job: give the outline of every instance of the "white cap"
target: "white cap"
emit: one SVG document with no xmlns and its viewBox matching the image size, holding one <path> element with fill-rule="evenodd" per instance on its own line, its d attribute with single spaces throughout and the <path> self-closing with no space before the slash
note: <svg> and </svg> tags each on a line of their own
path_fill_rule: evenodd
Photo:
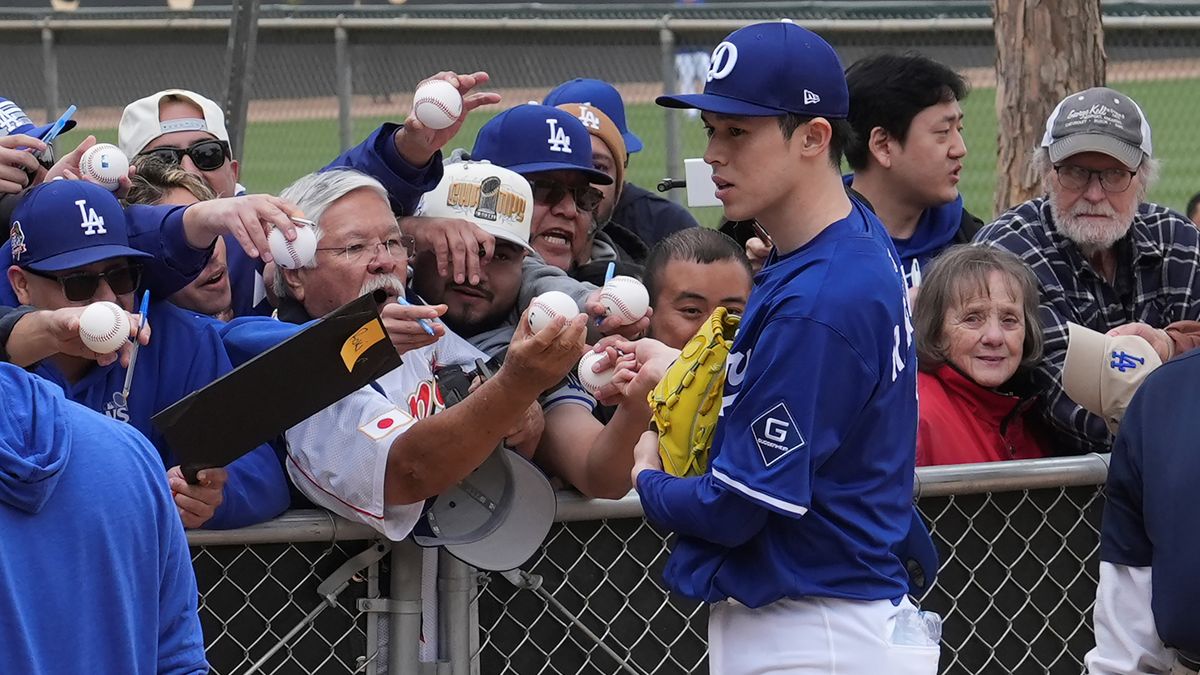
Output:
<svg viewBox="0 0 1200 675">
<path fill-rule="evenodd" d="M 465 219 L 498 238 L 521 246 L 529 251 L 533 251 L 529 243 L 533 209 L 532 189 L 527 179 L 511 170 L 483 161 L 469 161 L 449 164 L 444 167 L 444 177 L 433 190 L 423 195 L 415 212 L 417 216 Z"/>
<path fill-rule="evenodd" d="M 125 108 L 119 124 L 118 144 L 122 151 L 131 159 L 141 152 L 153 140 L 167 133 L 182 131 L 204 131 L 223 141 L 229 142 L 230 138 L 226 128 L 223 110 L 216 102 L 190 91 L 178 89 L 168 89 L 135 101 Z M 172 96 L 187 100 L 201 109 L 204 118 L 181 118 L 160 122 L 160 105 L 163 99 Z"/>
<path fill-rule="evenodd" d="M 1158 354 L 1145 339 L 1133 335 L 1112 337 L 1073 323 L 1068 322 L 1069 338 L 1062 378 L 1064 390 L 1071 399 L 1086 410 L 1103 418 L 1110 431 L 1115 435 L 1129 403 L 1145 378 L 1162 363 Z"/>
<path fill-rule="evenodd" d="M 459 559 L 479 569 L 494 571 L 508 571 L 524 563 L 540 548 L 551 528 L 556 512 L 556 496 L 545 475 L 522 456 L 506 448 L 498 448 L 487 460 L 462 481 L 435 499 L 413 531 L 413 540 L 422 547 L 440 546 Z"/>
</svg>

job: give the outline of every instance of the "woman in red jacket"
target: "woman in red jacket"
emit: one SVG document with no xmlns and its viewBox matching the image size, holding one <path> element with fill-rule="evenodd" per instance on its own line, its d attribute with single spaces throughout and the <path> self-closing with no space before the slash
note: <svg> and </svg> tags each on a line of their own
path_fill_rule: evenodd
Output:
<svg viewBox="0 0 1200 675">
<path fill-rule="evenodd" d="M 1036 415 L 1030 413 L 1035 400 L 1013 394 L 1009 386 L 1020 369 L 1031 368 L 1040 360 L 1043 337 L 1037 317 L 1038 295 L 1036 279 L 1025 264 L 1008 251 L 977 245 L 962 245 L 948 249 L 937 258 L 921 286 L 913 314 L 919 364 L 918 385 L 920 415 L 917 449 L 917 465 L 940 465 L 1044 457 Z"/>
</svg>

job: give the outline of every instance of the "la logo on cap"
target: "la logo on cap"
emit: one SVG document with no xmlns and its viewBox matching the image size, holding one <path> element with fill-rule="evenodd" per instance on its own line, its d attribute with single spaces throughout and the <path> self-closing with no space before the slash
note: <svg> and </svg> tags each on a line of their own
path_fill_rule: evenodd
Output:
<svg viewBox="0 0 1200 675">
<path fill-rule="evenodd" d="M 81 227 L 84 231 L 84 236 L 90 236 L 98 234 L 107 234 L 104 218 L 98 215 L 94 209 L 87 206 L 87 199 L 83 199 L 73 202 L 79 207 L 81 218 Z"/>
<path fill-rule="evenodd" d="M 599 117 L 592 111 L 591 104 L 584 103 L 579 106 L 580 113 L 577 117 L 584 126 L 590 129 L 597 130 L 601 128 Z"/>
<path fill-rule="evenodd" d="M 549 136 L 547 141 L 550 150 L 556 152 L 571 154 L 570 139 L 565 130 L 558 127 L 558 120 L 553 118 L 547 118 L 546 121 L 549 127 Z"/>
<path fill-rule="evenodd" d="M 735 67 L 738 56 L 737 46 L 727 41 L 722 41 L 714 50 L 711 57 L 706 79 L 707 82 L 723 79 L 729 75 Z"/>
</svg>

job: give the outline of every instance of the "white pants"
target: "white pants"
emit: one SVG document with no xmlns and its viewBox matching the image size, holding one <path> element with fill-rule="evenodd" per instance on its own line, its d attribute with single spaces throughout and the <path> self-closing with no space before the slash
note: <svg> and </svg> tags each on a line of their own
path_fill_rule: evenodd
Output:
<svg viewBox="0 0 1200 675">
<path fill-rule="evenodd" d="M 711 605 L 709 625 L 709 659 L 711 675 L 761 675 L 774 674 L 813 675 L 936 675 L 940 653 L 940 646 L 895 645 L 890 641 L 897 613 L 914 607 L 906 598 L 896 607 L 889 601 L 858 601 L 815 597 L 798 600 L 784 599 L 758 609 L 751 609 L 732 600 Z"/>
</svg>

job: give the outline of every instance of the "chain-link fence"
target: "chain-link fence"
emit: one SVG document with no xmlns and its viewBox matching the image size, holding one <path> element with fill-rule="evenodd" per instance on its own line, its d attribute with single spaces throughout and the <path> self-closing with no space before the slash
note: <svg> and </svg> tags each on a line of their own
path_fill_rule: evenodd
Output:
<svg viewBox="0 0 1200 675">
<path fill-rule="evenodd" d="M 776 3 L 673 10 L 667 19 L 636 5 L 558 9 L 516 5 L 499 8 L 303 8 L 263 5 L 253 63 L 245 147 L 241 151 L 243 183 L 255 191 L 276 192 L 302 174 L 326 164 L 345 144 L 359 141 L 382 121 L 404 119 L 415 83 L 441 70 L 488 71 L 506 106 L 540 98 L 553 86 L 573 77 L 596 77 L 614 82 L 626 98 L 630 128 L 644 140 L 646 148 L 631 159 L 628 179 L 651 188 L 665 175 L 680 175 L 681 158 L 702 155 L 704 136 L 699 122 L 684 112 L 667 112 L 652 104 L 655 94 L 701 86 L 711 48 L 729 31 L 745 23 L 785 15 L 812 26 L 833 43 L 846 64 L 881 50 L 918 50 L 963 72 L 975 90 L 965 102 L 968 150 L 960 186 L 968 209 L 986 219 L 992 212 L 997 130 L 995 103 L 994 37 L 988 2 L 924 3 Z M 0 10 L 0 59 L 7 65 L 3 95 L 17 101 L 41 120 L 74 103 L 83 130 L 113 142 L 122 106 L 137 98 L 170 86 L 192 89 L 224 102 L 230 73 L 226 63 L 229 11 L 199 10 L 168 14 L 110 10 L 43 16 Z M 1191 118 L 1200 101 L 1200 3 L 1104 3 L 1109 83 L 1137 98 L 1148 115 L 1164 171 L 1150 198 L 1180 210 L 1200 184 L 1200 138 L 1191 131 Z M 478 127 L 496 110 L 473 114 L 451 145 L 471 147 Z M 696 210 L 701 222 L 715 224 L 719 209 Z M 67 144 L 83 137 L 77 131 L 63 139 Z"/>
</svg>

